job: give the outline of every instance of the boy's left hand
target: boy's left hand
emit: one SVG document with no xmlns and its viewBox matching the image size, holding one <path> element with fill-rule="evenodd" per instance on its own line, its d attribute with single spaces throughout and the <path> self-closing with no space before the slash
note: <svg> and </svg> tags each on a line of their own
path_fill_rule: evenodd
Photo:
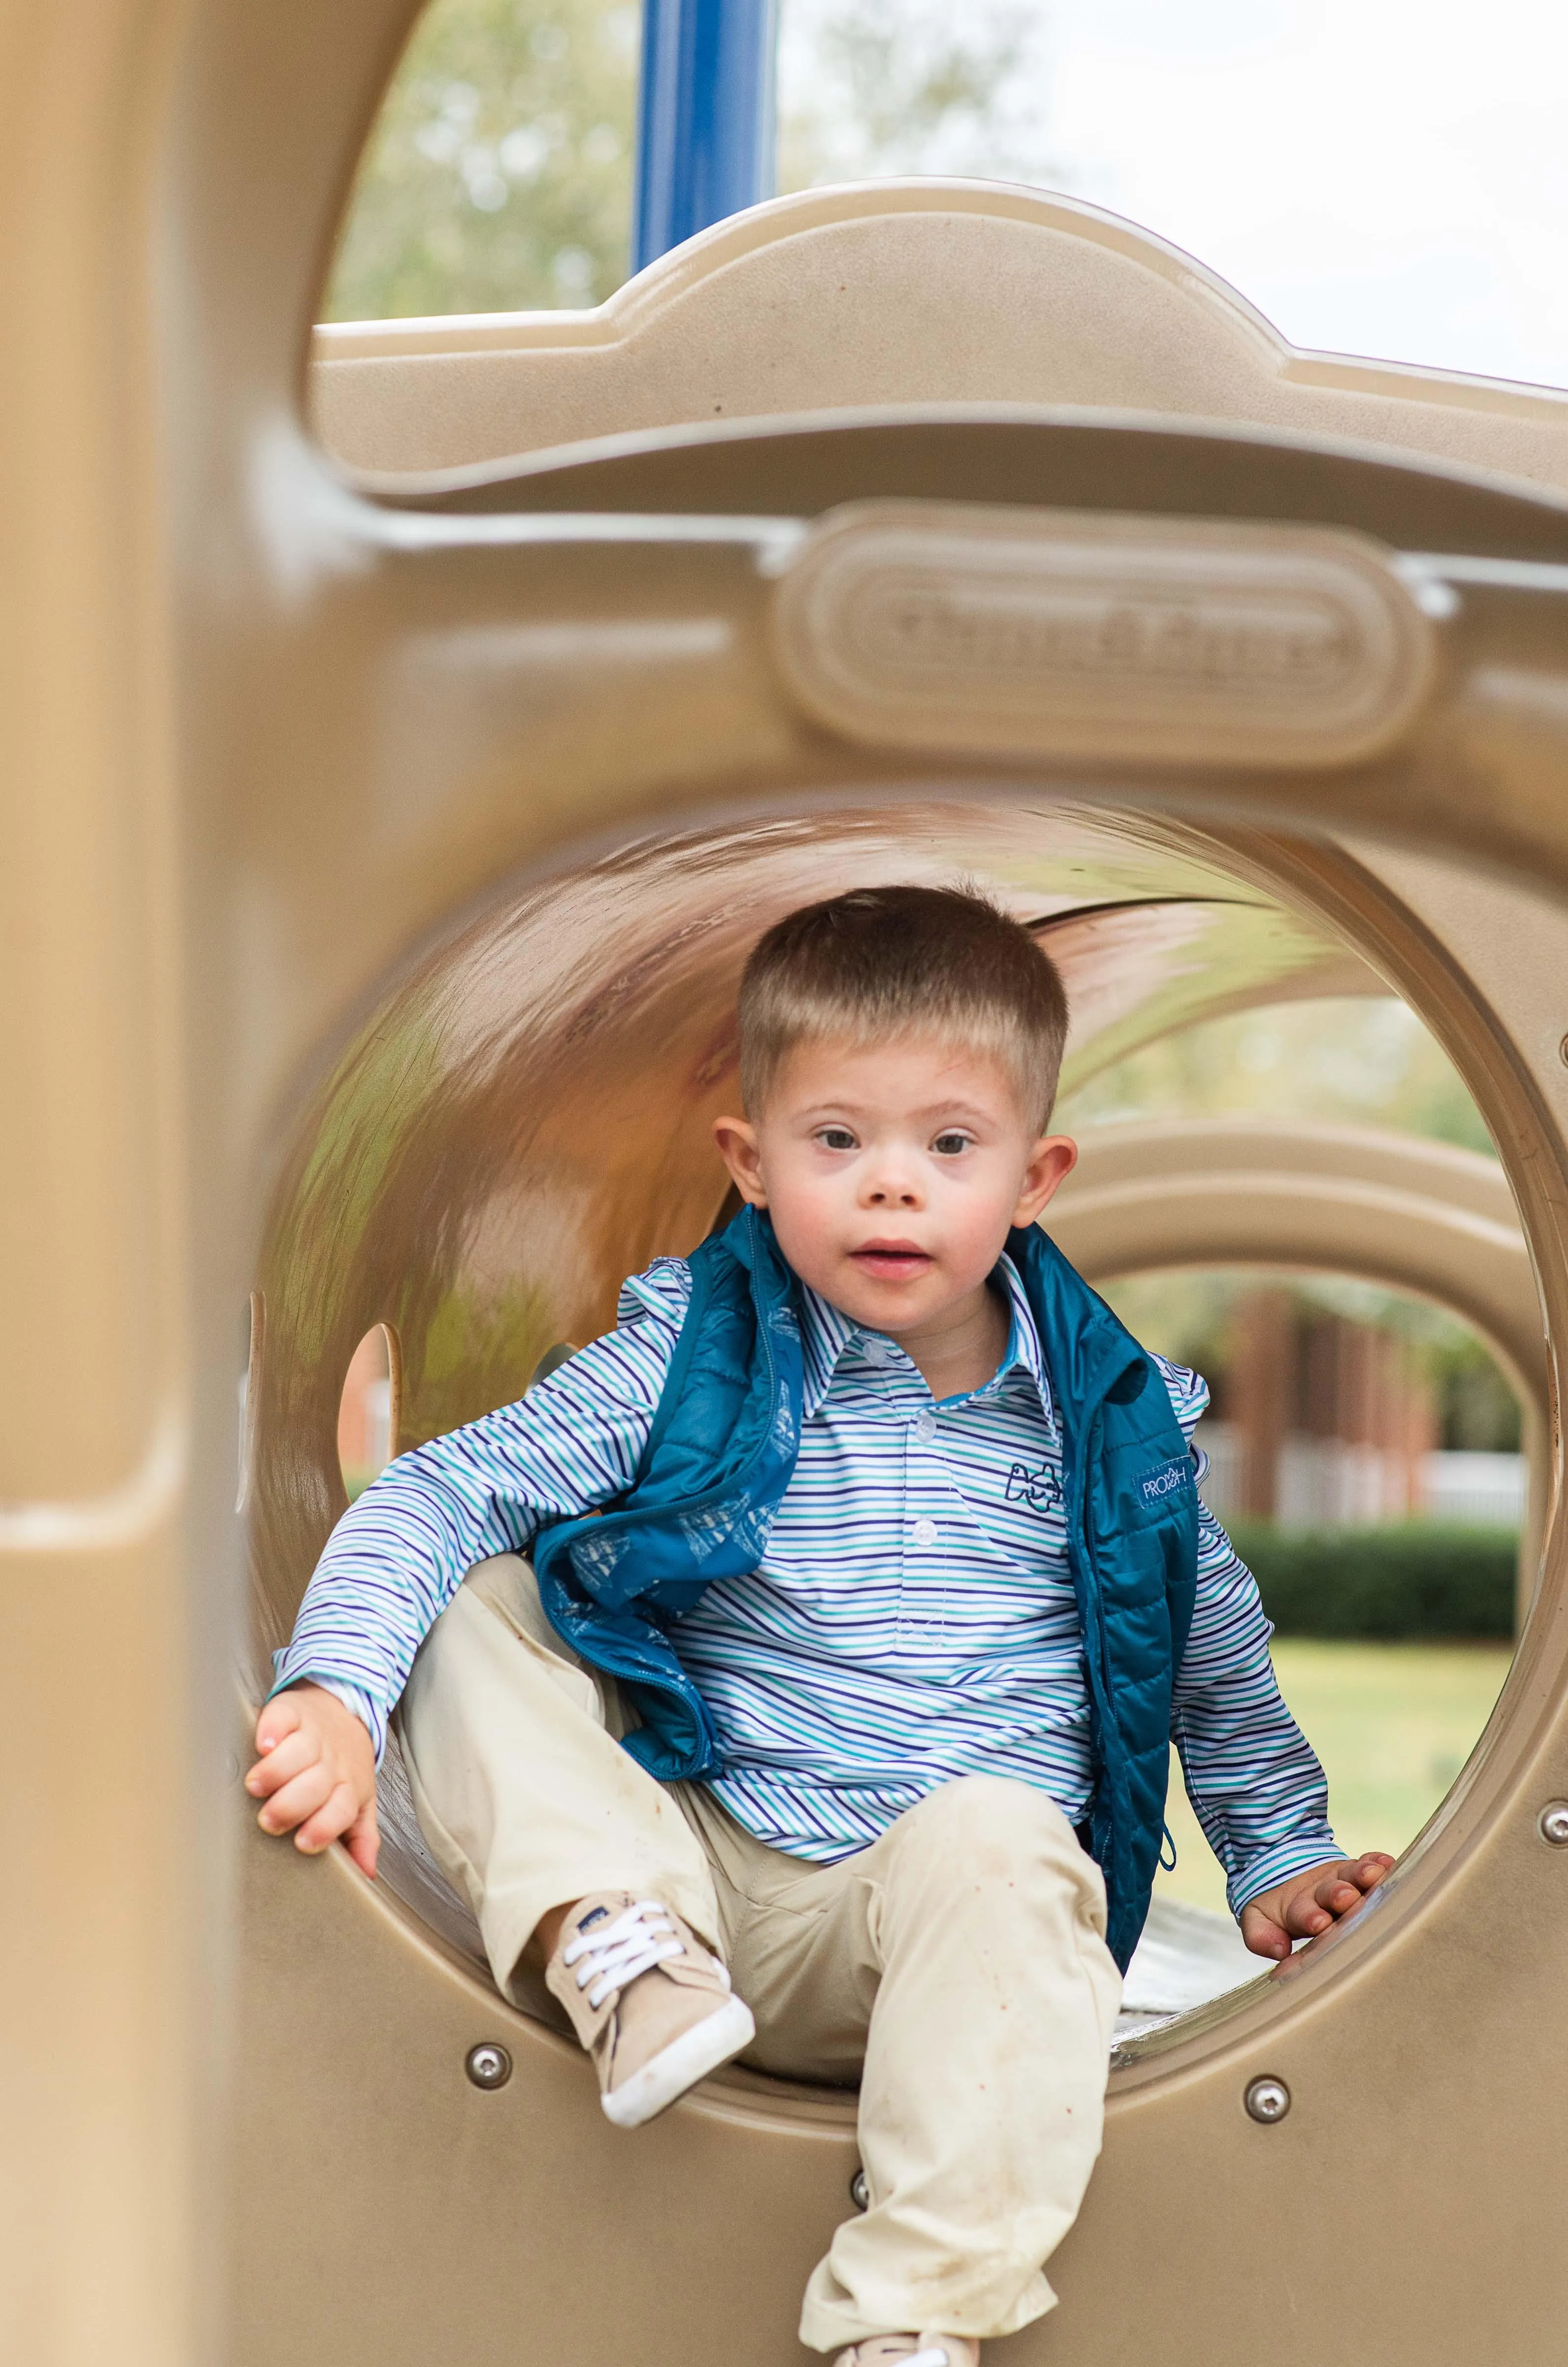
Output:
<svg viewBox="0 0 1568 2367">
<path fill-rule="evenodd" d="M 1317 1937 L 1361 1905 L 1363 1897 L 1384 1878 L 1395 1861 L 1384 1852 L 1369 1852 L 1355 1860 L 1335 1861 L 1299 1872 L 1247 1902 L 1241 1910 L 1240 1928 L 1247 1948 L 1260 1955 L 1280 1961 L 1291 1954 L 1295 1940 Z"/>
</svg>

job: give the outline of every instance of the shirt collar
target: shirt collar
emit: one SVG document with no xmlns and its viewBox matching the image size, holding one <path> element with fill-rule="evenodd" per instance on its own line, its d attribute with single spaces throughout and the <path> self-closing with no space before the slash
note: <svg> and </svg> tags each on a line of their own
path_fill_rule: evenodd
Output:
<svg viewBox="0 0 1568 2367">
<path fill-rule="evenodd" d="M 807 1285 L 802 1283 L 803 1417 L 808 1419 L 816 1412 L 831 1384 L 839 1362 L 851 1341 L 866 1335 L 853 1321 Z"/>
<path fill-rule="evenodd" d="M 851 1344 L 883 1337 L 862 1327 L 807 1285 L 802 1284 L 803 1416 L 809 1419 L 818 1410 L 832 1384 L 839 1365 Z M 996 1375 L 973 1395 L 979 1400 L 998 1394 L 1011 1374 L 1018 1371 L 1032 1383 L 1048 1425 L 1055 1427 L 1054 1398 L 1035 1321 L 1020 1274 L 1005 1252 L 995 1270 L 1008 1299 L 1010 1319 L 1008 1342 Z"/>
<path fill-rule="evenodd" d="M 1026 1374 L 1036 1390 L 1047 1424 L 1054 1430 L 1057 1424 L 1052 1387 L 1035 1319 L 1021 1275 L 1010 1258 L 1004 1253 L 997 1268 L 1010 1303 L 1011 1319 L 1008 1346 L 993 1387 L 998 1387 L 1010 1371 L 1019 1370 Z"/>
</svg>

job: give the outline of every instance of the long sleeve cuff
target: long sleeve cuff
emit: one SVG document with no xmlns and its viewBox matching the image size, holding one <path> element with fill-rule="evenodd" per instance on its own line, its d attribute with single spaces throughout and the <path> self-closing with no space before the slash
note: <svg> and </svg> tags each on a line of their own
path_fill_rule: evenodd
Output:
<svg viewBox="0 0 1568 2367">
<path fill-rule="evenodd" d="M 300 1655 L 296 1662 L 291 1649 L 274 1652 L 275 1681 L 267 1697 L 269 1701 L 297 1683 L 310 1682 L 332 1694 L 364 1723 L 373 1741 L 376 1762 L 378 1769 L 387 1745 L 388 1713 L 364 1690 L 328 1668 L 312 1665 L 307 1655 Z"/>
<path fill-rule="evenodd" d="M 1329 1828 L 1325 1824 L 1315 1833 L 1305 1833 L 1275 1844 L 1253 1857 L 1227 1881 L 1227 1897 L 1233 1914 L 1239 1919 L 1243 1906 L 1291 1875 L 1345 1856 Z"/>
</svg>

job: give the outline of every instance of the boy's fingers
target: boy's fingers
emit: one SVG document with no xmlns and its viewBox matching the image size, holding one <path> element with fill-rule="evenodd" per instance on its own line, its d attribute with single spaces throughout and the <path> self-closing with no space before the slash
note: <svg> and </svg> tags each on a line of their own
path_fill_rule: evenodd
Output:
<svg viewBox="0 0 1568 2367">
<path fill-rule="evenodd" d="M 258 1716 L 255 1727 L 255 1746 L 259 1753 L 267 1754 L 288 1736 L 297 1730 L 301 1723 L 300 1706 L 292 1693 L 287 1692 L 265 1703 Z"/>
<path fill-rule="evenodd" d="M 1244 1907 L 1240 1919 L 1243 1940 L 1252 1953 L 1280 1960 L 1291 1954 L 1292 1940 L 1315 1938 L 1360 1904 L 1365 1894 L 1389 1873 L 1394 1861 L 1382 1852 L 1369 1852 L 1358 1861 L 1343 1861 L 1322 1870 L 1286 1896 L 1283 1885 Z"/>
<path fill-rule="evenodd" d="M 1360 1905 L 1362 1899 L 1392 1869 L 1393 1860 L 1382 1853 L 1371 1853 L 1361 1859 L 1337 1866 L 1318 1886 L 1315 1894 L 1320 1903 L 1329 1908 L 1336 1916 L 1343 1916 Z"/>
<path fill-rule="evenodd" d="M 1345 1917 L 1361 1905 L 1364 1895 L 1387 1869 L 1380 1861 L 1376 1873 L 1368 1870 L 1363 1876 L 1363 1861 L 1342 1863 L 1297 1892 L 1288 1904 L 1284 1917 L 1288 1927 L 1297 1937 L 1315 1937 L 1327 1929 L 1333 1921 Z"/>
<path fill-rule="evenodd" d="M 296 1846 L 305 1854 L 319 1853 L 327 1848 L 354 1823 L 359 1806 L 353 1787 L 345 1781 L 334 1785 L 318 1809 L 301 1823 L 295 1836 Z"/>
<path fill-rule="evenodd" d="M 296 1731 L 280 1741 L 270 1754 L 255 1761 L 245 1779 L 245 1786 L 254 1797 L 268 1797 L 320 1757 L 320 1740 L 303 1731 Z"/>
<path fill-rule="evenodd" d="M 1327 1928 L 1333 1920 L 1332 1913 L 1319 1902 L 1311 1889 L 1296 1893 L 1287 1904 L 1284 1916 L 1285 1928 L 1293 1937 L 1313 1937 Z"/>
<path fill-rule="evenodd" d="M 1242 1911 L 1241 1929 L 1245 1943 L 1252 1953 L 1278 1960 L 1292 1953 L 1290 1936 L 1273 1917 L 1252 1903 Z"/>
<path fill-rule="evenodd" d="M 282 1832 L 293 1829 L 316 1813 L 331 1796 L 340 1783 L 335 1773 L 318 1761 L 288 1783 L 262 1808 L 258 1820 L 265 1831 Z"/>
<path fill-rule="evenodd" d="M 352 1858 L 367 1878 L 375 1879 L 378 1852 L 378 1830 L 376 1804 L 373 1796 L 360 1810 L 344 1836 L 345 1843 Z"/>
</svg>

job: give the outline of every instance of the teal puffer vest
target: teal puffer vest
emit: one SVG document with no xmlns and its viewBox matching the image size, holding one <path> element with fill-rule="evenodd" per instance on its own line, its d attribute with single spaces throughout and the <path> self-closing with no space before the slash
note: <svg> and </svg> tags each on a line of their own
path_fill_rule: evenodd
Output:
<svg viewBox="0 0 1568 2367">
<path fill-rule="evenodd" d="M 710 1715 L 667 1639 L 668 1622 L 693 1607 L 711 1580 L 747 1575 L 761 1560 L 773 1515 L 795 1470 L 803 1416 L 799 1285 L 776 1248 L 770 1221 L 749 1207 L 692 1256 L 693 1296 L 638 1469 L 623 1499 L 604 1513 L 555 1523 L 536 1540 L 534 1560 L 542 1603 L 552 1624 L 581 1658 L 625 1685 L 642 1720 L 625 1747 L 660 1780 L 703 1779 L 722 1763 Z M 1095 1778 L 1089 1837 L 1108 1885 L 1111 1948 L 1124 1970 L 1145 1921 L 1164 1827 L 1173 1682 L 1190 1625 L 1196 1579 L 1198 1507 L 1191 1459 L 1156 1366 L 1042 1231 L 1013 1231 L 1007 1244 L 1034 1316 L 1061 1421 L 1069 1558 L 1085 1639 Z"/>
</svg>

